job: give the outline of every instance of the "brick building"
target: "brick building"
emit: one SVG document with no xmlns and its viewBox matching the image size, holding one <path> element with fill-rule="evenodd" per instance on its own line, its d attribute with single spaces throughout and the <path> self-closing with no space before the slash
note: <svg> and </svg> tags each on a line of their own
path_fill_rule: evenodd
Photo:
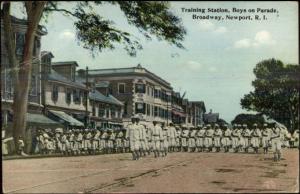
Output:
<svg viewBox="0 0 300 194">
<path fill-rule="evenodd" d="M 129 68 L 101 69 L 88 70 L 88 77 L 93 79 L 97 90 L 104 94 L 108 92 L 124 104 L 124 111 L 123 122 L 129 122 L 132 115 L 138 115 L 143 121 L 150 122 L 156 120 L 167 123 L 171 121 L 171 112 L 172 108 L 171 101 L 172 88 L 170 84 L 158 76 L 139 65 L 138 66 Z"/>
</svg>

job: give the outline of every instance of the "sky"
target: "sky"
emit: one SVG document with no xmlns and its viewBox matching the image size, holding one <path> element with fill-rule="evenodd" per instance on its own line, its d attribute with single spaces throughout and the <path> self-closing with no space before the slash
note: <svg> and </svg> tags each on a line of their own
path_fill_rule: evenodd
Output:
<svg viewBox="0 0 300 194">
<path fill-rule="evenodd" d="M 240 107 L 240 99 L 246 94 L 253 90 L 251 83 L 255 78 L 253 69 L 257 63 L 263 60 L 273 58 L 281 60 L 285 63 L 299 64 L 298 13 L 298 2 L 264 2 L 260 1 L 254 2 L 240 2 L 204 1 L 202 2 L 170 2 L 170 10 L 182 19 L 183 26 L 187 29 L 187 35 L 182 43 L 186 49 L 180 49 L 154 37 L 151 41 L 146 40 L 135 27 L 128 24 L 125 17 L 118 7 L 105 3 L 100 7 L 94 7 L 95 11 L 105 18 L 114 21 L 116 27 L 133 34 L 140 39 L 143 49 L 137 53 L 137 57 L 130 57 L 121 46 L 112 51 L 107 50 L 97 54 L 93 58 L 89 51 L 84 49 L 76 39 L 76 33 L 73 25 L 74 19 L 65 16 L 60 13 L 54 13 L 49 16 L 47 24 L 43 22 L 49 33 L 42 38 L 42 50 L 51 51 L 55 57 L 52 61 L 65 61 L 70 60 L 78 62 L 80 69 L 87 66 L 91 69 L 133 67 L 140 63 L 144 67 L 169 82 L 175 91 L 186 92 L 186 97 L 191 101 L 204 101 L 207 111 L 219 112 L 221 117 L 230 123 L 238 113 L 247 113 Z M 182 12 L 182 8 L 199 8 L 203 9 L 214 8 L 227 8 L 231 11 L 230 15 L 244 16 L 251 15 L 263 15 L 262 13 L 256 14 L 243 13 L 245 14 L 232 13 L 232 8 L 241 9 L 277 9 L 277 13 L 265 13 L 267 20 L 249 20 L 238 21 L 222 20 L 218 21 L 214 20 L 192 19 L 193 14 L 199 15 L 226 16 L 226 13 L 199 13 Z M 64 8 L 72 8 L 72 3 L 65 2 L 60 5 Z"/>
</svg>

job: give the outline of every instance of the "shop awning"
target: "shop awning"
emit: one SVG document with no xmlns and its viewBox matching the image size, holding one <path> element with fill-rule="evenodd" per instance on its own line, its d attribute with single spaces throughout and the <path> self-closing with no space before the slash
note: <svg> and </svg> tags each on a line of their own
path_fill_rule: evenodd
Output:
<svg viewBox="0 0 300 194">
<path fill-rule="evenodd" d="M 56 116 L 68 123 L 69 125 L 74 126 L 83 126 L 85 125 L 81 122 L 77 120 L 71 116 L 65 113 L 66 112 L 58 111 L 50 110 L 50 112 L 54 114 Z"/>
<path fill-rule="evenodd" d="M 181 117 L 185 117 L 186 115 L 185 114 L 175 110 L 172 110 L 172 113 Z"/>
<path fill-rule="evenodd" d="M 61 124 L 55 121 L 54 121 L 47 117 L 41 114 L 39 114 L 27 113 L 27 121 L 28 125 L 46 126 L 60 126 Z"/>
</svg>

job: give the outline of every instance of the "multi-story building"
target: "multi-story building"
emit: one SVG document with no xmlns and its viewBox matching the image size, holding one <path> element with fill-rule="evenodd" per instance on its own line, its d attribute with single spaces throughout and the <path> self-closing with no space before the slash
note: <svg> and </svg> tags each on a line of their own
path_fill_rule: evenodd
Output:
<svg viewBox="0 0 300 194">
<path fill-rule="evenodd" d="M 77 80 L 86 85 L 90 88 L 89 95 L 89 105 L 88 109 L 90 113 L 89 118 L 89 125 L 93 128 L 114 128 L 122 126 L 123 110 L 123 103 L 110 94 L 109 88 L 107 84 L 95 84 L 93 78 L 88 78 L 85 70 L 81 70 L 76 77 Z"/>
<path fill-rule="evenodd" d="M 44 109 L 44 113 L 50 117 L 62 123 L 67 127 L 71 126 L 82 127 L 87 122 L 89 114 L 88 103 L 88 95 L 89 89 L 83 84 L 76 80 L 76 68 L 78 65 L 76 61 L 52 62 L 52 58 L 54 57 L 51 52 L 43 51 L 42 54 L 42 85 L 41 89 L 42 97 L 42 102 Z"/>
<path fill-rule="evenodd" d="M 204 123 L 204 115 L 206 111 L 205 105 L 203 101 L 191 101 L 192 105 L 192 110 L 191 108 L 192 116 L 192 123 L 194 126 L 203 125 Z"/>
<path fill-rule="evenodd" d="M 186 116 L 183 107 L 182 108 L 183 101 L 182 97 L 181 97 L 179 92 L 172 92 L 172 122 L 175 124 L 185 124 L 185 120 Z"/>
<path fill-rule="evenodd" d="M 13 109 L 12 109 L 14 89 L 13 80 L 14 80 L 13 73 L 14 70 L 18 70 L 18 67 L 13 69 L 10 63 L 9 64 L 8 53 L 5 44 L 4 27 L 2 17 L 1 19 L 1 103 L 2 127 L 9 125 L 12 121 L 13 113 Z M 42 110 L 40 91 L 41 82 L 40 65 L 40 57 L 41 41 L 41 37 L 47 34 L 47 32 L 43 26 L 38 26 L 38 29 L 35 35 L 33 50 L 32 71 L 31 83 L 29 92 L 28 101 L 28 115 L 31 116 L 34 114 L 40 114 Z M 25 43 L 25 35 L 27 28 L 27 21 L 11 16 L 12 25 L 13 33 L 14 33 L 16 50 L 15 50 L 17 61 L 17 63 L 21 63 L 22 61 Z"/>
<path fill-rule="evenodd" d="M 93 78 L 97 89 L 102 93 L 105 93 L 104 89 L 109 91 L 111 95 L 115 97 L 124 104 L 124 112 L 123 121 L 125 122 L 129 121 L 132 115 L 138 115 L 143 121 L 150 122 L 156 120 L 167 123 L 171 121 L 171 109 L 172 111 L 171 100 L 172 89 L 171 84 L 139 65 L 135 67 L 108 69 L 99 69 L 89 70 L 88 73 L 89 78 Z"/>
</svg>

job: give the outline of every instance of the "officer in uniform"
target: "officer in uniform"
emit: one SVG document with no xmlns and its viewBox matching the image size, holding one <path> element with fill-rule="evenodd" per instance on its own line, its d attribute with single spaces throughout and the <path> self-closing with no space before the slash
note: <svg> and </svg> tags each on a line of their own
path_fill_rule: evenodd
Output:
<svg viewBox="0 0 300 194">
<path fill-rule="evenodd" d="M 271 130 L 266 123 L 263 124 L 262 139 L 262 146 L 264 150 L 264 154 L 267 154 L 268 152 L 268 150 L 270 142 L 269 143 L 271 136 Z"/>
<path fill-rule="evenodd" d="M 65 155 L 67 155 L 67 145 L 66 147 L 67 141 L 67 137 L 65 133 L 63 133 L 61 137 L 62 153 Z"/>
<path fill-rule="evenodd" d="M 169 137 L 168 141 L 169 143 L 169 152 L 173 152 L 175 151 L 176 143 L 176 137 L 177 135 L 176 130 L 172 122 L 169 125 L 168 129 Z"/>
<path fill-rule="evenodd" d="M 196 139 L 195 141 L 197 130 L 193 127 L 191 127 L 190 130 L 188 142 L 189 148 L 189 152 L 195 152 L 196 144 Z"/>
<path fill-rule="evenodd" d="M 141 136 L 140 143 L 141 144 L 140 151 L 140 156 L 146 156 L 146 152 L 148 151 L 147 144 L 147 135 L 145 126 L 141 124 L 137 121 L 137 124 L 139 128 Z"/>
<path fill-rule="evenodd" d="M 221 139 L 223 135 L 223 133 L 218 124 L 215 124 L 215 128 L 213 136 L 214 144 L 215 149 L 216 147 L 216 152 L 219 152 L 221 147 Z"/>
<path fill-rule="evenodd" d="M 109 129 L 108 132 L 108 139 L 107 141 L 108 153 L 114 153 L 114 146 L 115 138 L 115 134 L 112 129 Z"/>
<path fill-rule="evenodd" d="M 231 142 L 230 137 L 231 139 L 231 133 L 232 133 L 230 128 L 225 124 L 224 127 L 225 128 L 224 135 L 224 150 L 225 152 L 229 152 L 229 147 L 230 149 Z"/>
<path fill-rule="evenodd" d="M 99 130 L 95 130 L 95 131 L 92 138 L 92 146 L 93 154 L 96 154 L 96 150 L 97 151 L 99 150 L 99 146 L 100 132 Z"/>
<path fill-rule="evenodd" d="M 188 150 L 187 151 L 188 147 L 188 143 L 187 140 L 188 142 L 189 131 L 186 125 L 182 125 L 182 130 L 183 128 L 181 136 L 181 144 L 182 150 L 183 152 L 187 152 Z"/>
<path fill-rule="evenodd" d="M 233 130 L 231 136 L 232 134 L 232 147 L 235 153 L 237 153 L 238 152 L 240 143 L 239 144 L 240 140 L 240 135 L 241 137 L 240 129 L 239 129 L 237 124 L 234 124 L 233 126 Z"/>
<path fill-rule="evenodd" d="M 158 157 L 159 157 L 160 149 L 161 149 L 160 147 L 161 145 L 160 140 L 163 134 L 162 133 L 162 129 L 159 125 L 157 121 L 153 121 L 152 135 L 153 149 L 154 154 L 155 158 Z"/>
<path fill-rule="evenodd" d="M 274 156 L 274 161 L 279 161 L 281 158 L 281 144 L 282 144 L 280 136 L 280 129 L 279 127 L 276 127 L 272 128 L 271 140 L 272 142 L 272 149 Z"/>
<path fill-rule="evenodd" d="M 124 147 L 123 143 L 124 135 L 122 131 L 123 130 L 119 130 L 119 131 L 116 136 L 116 140 L 117 152 L 122 153 L 124 152 L 123 145 Z"/>
<path fill-rule="evenodd" d="M 176 144 L 177 152 L 181 152 L 181 130 L 179 126 L 177 126 L 176 129 Z"/>
<path fill-rule="evenodd" d="M 292 136 L 293 142 L 293 147 L 297 147 L 299 150 L 299 129 L 296 129 L 293 134 Z"/>
<path fill-rule="evenodd" d="M 132 153 L 132 159 L 134 160 L 138 160 L 140 156 L 139 157 L 140 143 L 141 136 L 139 126 L 138 127 L 137 123 L 139 120 L 139 118 L 137 117 L 132 117 L 131 121 L 133 122 L 127 126 L 126 137 L 129 140 L 130 144 L 130 149 Z"/>
<path fill-rule="evenodd" d="M 198 153 L 199 151 L 201 152 L 205 149 L 204 144 L 205 133 L 206 131 L 206 127 L 203 127 L 199 125 L 198 128 L 199 129 L 196 135 L 197 136 L 197 140 L 196 145 L 197 143 Z"/>
<path fill-rule="evenodd" d="M 261 133 L 260 129 L 258 128 L 256 123 L 253 124 L 254 129 L 252 133 L 251 143 L 255 153 L 258 153 L 259 145 L 259 140 L 261 137 L 262 136 Z"/>
<path fill-rule="evenodd" d="M 100 137 L 100 148 L 103 154 L 105 153 L 106 155 L 108 152 L 107 146 L 107 142 L 108 136 L 107 129 L 104 129 Z"/>
<path fill-rule="evenodd" d="M 168 148 L 168 139 L 169 137 L 168 128 L 163 122 L 162 129 L 163 129 L 161 139 L 161 156 L 163 157 L 167 156 Z"/>
<path fill-rule="evenodd" d="M 251 136 L 251 131 L 248 129 L 247 124 L 243 124 L 242 127 L 243 125 L 242 138 L 243 136 L 242 140 L 242 144 L 245 152 L 248 153 L 249 145 L 249 139 Z"/>
<path fill-rule="evenodd" d="M 129 153 L 130 151 L 130 144 L 129 139 L 125 138 L 127 137 L 127 127 L 122 130 L 124 130 L 123 134 L 124 133 L 123 143 L 125 151 L 125 153 Z"/>
<path fill-rule="evenodd" d="M 206 128 L 207 126 L 207 129 L 205 135 L 205 147 L 206 147 L 208 152 L 212 152 L 213 144 L 213 138 L 214 130 L 212 129 L 210 124 L 207 124 Z"/>
</svg>

